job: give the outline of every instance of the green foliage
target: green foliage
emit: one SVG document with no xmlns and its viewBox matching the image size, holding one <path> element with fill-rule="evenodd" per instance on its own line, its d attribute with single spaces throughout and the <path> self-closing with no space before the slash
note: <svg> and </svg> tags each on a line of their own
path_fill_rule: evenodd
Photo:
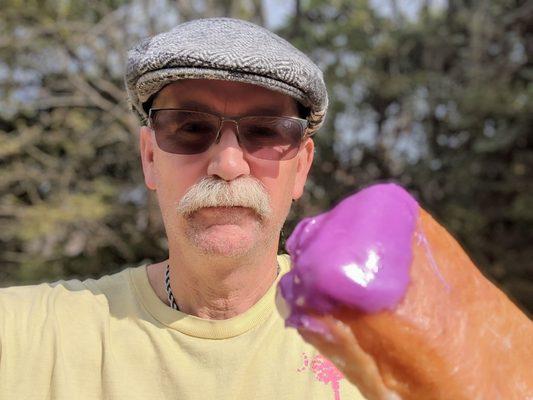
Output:
<svg viewBox="0 0 533 400">
<path fill-rule="evenodd" d="M 533 10 L 529 1 L 517 0 L 466 2 L 451 0 L 437 8 L 427 0 L 415 16 L 404 15 L 395 0 L 389 13 L 382 12 L 384 2 L 364 0 L 296 1 L 294 13 L 279 32 L 321 65 L 330 91 L 330 110 L 325 127 L 317 134 L 315 162 L 305 195 L 296 203 L 285 231 L 290 232 L 299 218 L 323 211 L 348 194 L 375 181 L 393 180 L 406 186 L 432 214 L 451 230 L 486 274 L 531 311 L 533 307 L 531 275 L 533 202 L 532 178 L 533 74 Z M 98 1 L 6 1 L 1 10 L 0 43 L 0 216 L 0 281 L 3 285 L 72 276 L 96 276 L 148 260 L 159 260 L 166 254 L 163 230 L 155 200 L 144 188 L 136 143 L 137 123 L 126 107 L 122 78 L 126 50 L 142 37 L 165 29 L 181 20 L 204 16 L 231 15 L 262 23 L 261 1 L 154 2 Z"/>
<path fill-rule="evenodd" d="M 400 15 L 382 16 L 365 1 L 336 1 L 334 10 L 327 2 L 310 1 L 292 21 L 299 31 L 289 27 L 282 32 L 297 42 L 302 49 L 323 64 L 332 99 L 328 122 L 318 140 L 319 148 L 308 195 L 296 210 L 295 219 L 328 206 L 354 190 L 378 180 L 393 180 L 401 183 L 417 194 L 420 202 L 451 230 L 486 274 L 497 282 L 526 307 L 533 309 L 530 259 L 533 255 L 530 244 L 533 240 L 529 207 L 532 196 L 533 154 L 532 150 L 533 102 L 531 77 L 533 38 L 533 12 L 529 1 L 500 1 L 463 3 L 451 1 L 441 9 L 422 8 L 416 19 Z"/>
</svg>

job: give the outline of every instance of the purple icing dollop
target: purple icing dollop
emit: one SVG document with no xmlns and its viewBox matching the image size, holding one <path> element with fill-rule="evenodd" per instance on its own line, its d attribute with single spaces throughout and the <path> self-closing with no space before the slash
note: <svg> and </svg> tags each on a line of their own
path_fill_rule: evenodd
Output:
<svg viewBox="0 0 533 400">
<path fill-rule="evenodd" d="M 418 204 L 407 191 L 395 184 L 378 184 L 369 187 L 345 199 L 330 211 L 301 221 L 287 241 L 287 247 L 294 267 L 280 281 L 280 290 L 291 311 L 286 323 L 291 326 L 301 326 L 306 312 L 328 313 L 340 305 L 349 307 L 362 312 L 371 313 L 394 308 L 404 296 L 410 280 L 409 271 L 413 256 L 412 244 L 419 212 Z"/>
</svg>

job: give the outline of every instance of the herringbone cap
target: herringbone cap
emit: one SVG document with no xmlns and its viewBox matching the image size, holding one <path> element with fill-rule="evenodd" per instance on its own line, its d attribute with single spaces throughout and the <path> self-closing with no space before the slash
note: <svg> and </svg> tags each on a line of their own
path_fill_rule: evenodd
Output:
<svg viewBox="0 0 533 400">
<path fill-rule="evenodd" d="M 327 92 L 321 70 L 308 57 L 285 40 L 264 28 L 242 20 L 226 18 L 209 18 L 196 20 L 181 24 L 168 32 L 162 33 L 141 42 L 128 52 L 128 61 L 125 79 L 129 100 L 133 108 L 144 121 L 147 117 L 147 111 L 142 107 L 151 97 L 169 83 L 181 79 L 207 79 L 228 80 L 254 84 L 291 96 L 311 111 L 307 117 L 309 122 L 308 135 L 313 133 L 323 124 L 328 104 Z"/>
</svg>

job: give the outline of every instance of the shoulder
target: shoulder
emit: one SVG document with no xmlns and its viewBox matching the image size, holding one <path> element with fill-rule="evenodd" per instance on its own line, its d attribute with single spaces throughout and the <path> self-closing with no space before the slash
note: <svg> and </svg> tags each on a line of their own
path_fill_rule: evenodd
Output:
<svg viewBox="0 0 533 400">
<path fill-rule="evenodd" d="M 34 322 L 43 321 L 55 317 L 66 317 L 71 318 L 75 316 L 84 317 L 88 315 L 96 315 L 109 312 L 114 303 L 119 302 L 130 292 L 129 286 L 129 274 L 131 269 L 128 268 L 116 274 L 104 276 L 98 279 L 76 280 L 61 281 L 36 285 L 4 288 L 0 289 L 0 322 L 6 324 L 10 322 L 20 325 L 24 320 Z"/>
<path fill-rule="evenodd" d="M 289 271 L 292 267 L 292 263 L 289 255 L 287 254 L 278 254 L 277 259 L 281 274 L 283 274 Z"/>
</svg>

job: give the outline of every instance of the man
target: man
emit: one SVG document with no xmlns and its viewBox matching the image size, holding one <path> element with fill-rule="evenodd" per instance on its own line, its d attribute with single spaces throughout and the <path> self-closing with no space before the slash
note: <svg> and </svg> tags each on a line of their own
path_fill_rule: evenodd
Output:
<svg viewBox="0 0 533 400">
<path fill-rule="evenodd" d="M 284 40 L 262 28 L 243 21 L 228 19 L 208 19 L 189 22 L 139 44 L 129 55 L 126 83 L 130 102 L 145 124 L 140 129 L 140 150 L 146 186 L 156 192 L 168 237 L 169 257 L 163 262 L 131 269 L 96 280 L 59 282 L 31 287 L 11 288 L 0 291 L 0 399 L 361 399 L 357 389 L 346 382 L 334 366 L 303 341 L 294 330 L 287 329 L 275 303 L 276 282 L 290 267 L 287 256 L 277 256 L 279 234 L 293 200 L 300 198 L 313 158 L 314 145 L 311 136 L 321 125 L 327 106 L 327 95 L 321 72 L 309 59 Z"/>
</svg>

